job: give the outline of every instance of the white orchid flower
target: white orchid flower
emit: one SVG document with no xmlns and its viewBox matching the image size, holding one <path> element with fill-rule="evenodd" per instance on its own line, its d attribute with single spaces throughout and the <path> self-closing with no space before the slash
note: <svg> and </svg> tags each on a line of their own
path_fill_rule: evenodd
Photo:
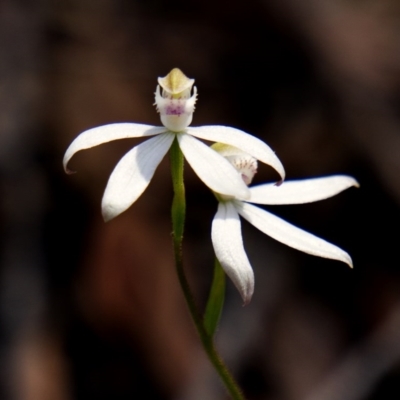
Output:
<svg viewBox="0 0 400 400">
<path fill-rule="evenodd" d="M 268 205 L 300 204 L 322 200 L 333 196 L 352 186 L 358 187 L 358 183 L 352 177 L 340 175 L 320 178 L 288 181 L 279 186 L 272 183 L 259 185 L 249 188 L 250 196 L 245 199 L 238 196 L 228 196 L 215 193 L 219 203 L 218 210 L 212 222 L 212 241 L 216 256 L 225 271 L 239 291 L 245 304 L 249 303 L 254 291 L 254 276 L 253 271 L 244 249 L 239 216 L 240 215 L 265 234 L 291 247 L 312 255 L 341 261 L 352 267 L 352 260 L 349 254 L 338 247 L 291 224 L 265 210 L 255 206 L 249 203 Z M 237 170 L 245 183 L 249 185 L 257 170 L 257 162 L 255 158 L 237 148 L 217 143 L 211 147 L 225 157 Z"/>
<path fill-rule="evenodd" d="M 136 146 L 121 159 L 111 174 L 102 199 L 102 214 L 106 221 L 115 217 L 131 206 L 144 191 L 150 182 L 157 167 L 176 137 L 186 159 L 202 181 L 215 192 L 230 196 L 245 198 L 249 196 L 249 190 L 232 165 L 223 157 L 196 138 L 229 144 L 241 149 L 260 161 L 273 167 L 279 174 L 283 181 L 285 174 L 283 166 L 271 148 L 260 140 L 242 131 L 227 126 L 212 126 L 190 127 L 197 97 L 197 89 L 193 86 L 194 80 L 186 77 L 179 69 L 175 68 L 166 76 L 158 79 L 155 97 L 155 104 L 160 115 L 163 126 L 158 127 L 134 123 L 117 123 L 97 127 L 83 132 L 73 141 L 65 153 L 63 164 L 66 172 L 72 172 L 67 167 L 68 162 L 76 152 L 118 139 L 145 137 L 154 137 Z"/>
</svg>

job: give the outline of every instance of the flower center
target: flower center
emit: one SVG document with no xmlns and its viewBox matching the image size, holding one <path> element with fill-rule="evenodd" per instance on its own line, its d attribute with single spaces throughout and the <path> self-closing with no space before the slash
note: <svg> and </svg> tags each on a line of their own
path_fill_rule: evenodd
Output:
<svg viewBox="0 0 400 400">
<path fill-rule="evenodd" d="M 251 183 L 254 176 L 257 172 L 257 168 L 258 164 L 256 159 L 247 153 L 233 146 L 228 145 L 221 143 L 214 143 L 211 147 L 225 158 L 231 163 L 241 176 L 243 180 L 247 186 Z M 233 199 L 233 197 L 216 193 L 215 195 L 219 201 L 228 201 Z"/>
<path fill-rule="evenodd" d="M 227 156 L 225 157 L 236 169 L 241 175 L 243 180 L 248 187 L 257 171 L 257 160 L 252 157 L 248 155 L 247 156 L 241 155 L 234 155 L 232 156 Z"/>
<path fill-rule="evenodd" d="M 187 78 L 178 68 L 174 68 L 167 76 L 158 79 L 159 86 L 158 84 L 156 91 L 155 104 L 160 115 L 161 121 L 163 125 L 173 132 L 182 132 L 191 124 L 197 95 L 197 89 L 193 85 L 195 80 Z M 193 87 L 193 95 L 191 95 L 192 87 Z"/>
<path fill-rule="evenodd" d="M 257 172 L 257 168 L 258 164 L 256 159 L 247 153 L 233 146 L 228 145 L 221 143 L 214 143 L 211 147 L 229 161 L 241 175 L 243 180 L 247 186 L 251 183 L 254 176 Z"/>
</svg>

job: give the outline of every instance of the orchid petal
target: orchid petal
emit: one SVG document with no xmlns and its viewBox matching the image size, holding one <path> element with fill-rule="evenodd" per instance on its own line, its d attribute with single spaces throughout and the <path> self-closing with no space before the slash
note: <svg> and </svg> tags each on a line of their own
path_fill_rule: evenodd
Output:
<svg viewBox="0 0 400 400">
<path fill-rule="evenodd" d="M 274 152 L 266 143 L 255 137 L 240 130 L 231 127 L 221 126 L 211 126 L 189 127 L 185 130 L 189 134 L 202 139 L 227 144 L 235 147 L 249 154 L 260 161 L 274 168 L 279 174 L 284 181 L 285 176 L 285 171 L 281 162 Z"/>
<path fill-rule="evenodd" d="M 244 202 L 235 201 L 236 208 L 240 215 L 261 231 L 278 241 L 291 247 L 312 255 L 342 261 L 352 267 L 352 260 L 348 253 L 336 246 L 301 229 L 264 210 Z"/>
<path fill-rule="evenodd" d="M 101 144 L 120 139 L 153 136 L 167 131 L 167 128 L 163 127 L 156 127 L 144 124 L 128 123 L 114 123 L 89 129 L 80 134 L 71 144 L 66 151 L 63 161 L 64 170 L 68 173 L 72 173 L 72 171 L 68 170 L 67 165 L 69 161 L 76 152 L 86 149 L 94 147 Z"/>
<path fill-rule="evenodd" d="M 111 174 L 104 193 L 102 201 L 102 212 L 104 220 L 108 221 L 117 216 L 131 206 L 144 191 L 150 182 L 157 167 L 170 147 L 173 141 L 175 136 L 170 133 L 161 134 L 142 143 L 130 150 L 119 162 Z"/>
<path fill-rule="evenodd" d="M 301 204 L 323 200 L 336 195 L 345 190 L 353 186 L 358 187 L 358 183 L 353 177 L 342 175 L 310 179 L 286 181 L 278 187 L 274 184 L 263 184 L 250 188 L 251 197 L 247 200 L 252 203 L 271 205 L 296 204 Z"/>
<path fill-rule="evenodd" d="M 201 180 L 212 190 L 217 193 L 247 199 L 249 196 L 249 190 L 236 170 L 230 163 L 230 162 L 206 145 L 195 138 L 185 133 L 177 134 L 180 147 L 186 159 Z"/>
<path fill-rule="evenodd" d="M 224 203 L 219 203 L 218 210 L 212 222 L 212 242 L 216 256 L 225 272 L 233 282 L 240 294 L 245 304 L 249 304 L 254 291 L 254 276 L 253 271 L 244 249 L 243 244 L 240 221 L 239 216 L 232 202 L 226 202 Z"/>
</svg>

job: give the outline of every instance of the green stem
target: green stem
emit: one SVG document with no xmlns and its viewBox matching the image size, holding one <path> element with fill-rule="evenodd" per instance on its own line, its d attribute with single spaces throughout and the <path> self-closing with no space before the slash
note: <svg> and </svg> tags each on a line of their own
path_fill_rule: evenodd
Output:
<svg viewBox="0 0 400 400">
<path fill-rule="evenodd" d="M 219 260 L 215 257 L 215 263 L 214 268 L 213 279 L 204 315 L 203 322 L 204 326 L 208 332 L 209 336 L 214 337 L 222 312 L 224 302 L 225 294 L 225 273 L 220 264 Z"/>
<path fill-rule="evenodd" d="M 198 309 L 192 292 L 185 274 L 183 265 L 182 246 L 186 208 L 184 183 L 183 178 L 183 173 L 184 159 L 176 138 L 172 145 L 170 153 L 172 177 L 174 194 L 172 209 L 173 242 L 176 268 L 180 284 L 193 321 L 204 348 L 210 360 L 231 396 L 235 400 L 245 400 L 242 393 L 234 379 L 222 360 L 216 349 L 212 338 L 208 333 L 204 325 L 203 319 Z"/>
</svg>

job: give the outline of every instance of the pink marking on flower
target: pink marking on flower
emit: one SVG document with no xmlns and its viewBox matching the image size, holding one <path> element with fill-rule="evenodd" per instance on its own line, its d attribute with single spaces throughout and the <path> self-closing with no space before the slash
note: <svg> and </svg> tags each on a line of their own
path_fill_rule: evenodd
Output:
<svg viewBox="0 0 400 400">
<path fill-rule="evenodd" d="M 178 115 L 178 116 L 185 113 L 185 109 L 184 105 L 180 104 L 175 104 L 171 102 L 170 105 L 167 106 L 165 110 L 166 115 Z"/>
</svg>

